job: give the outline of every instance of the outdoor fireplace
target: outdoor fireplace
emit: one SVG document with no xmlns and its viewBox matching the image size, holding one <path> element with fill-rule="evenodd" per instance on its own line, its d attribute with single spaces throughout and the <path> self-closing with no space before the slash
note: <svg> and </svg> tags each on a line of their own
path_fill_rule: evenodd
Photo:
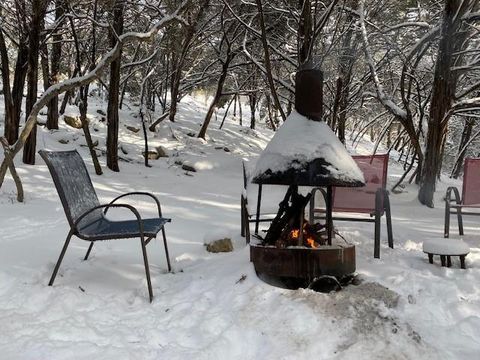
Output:
<svg viewBox="0 0 480 360">
<path fill-rule="evenodd" d="M 355 271 L 355 246 L 344 241 L 333 241 L 332 205 L 332 195 L 333 187 L 356 187 L 364 185 L 363 174 L 345 148 L 325 122 L 322 121 L 323 93 L 323 76 L 321 71 L 313 69 L 299 71 L 296 76 L 295 109 L 276 133 L 258 159 L 253 175 L 253 183 L 265 185 L 281 185 L 288 186 L 284 199 L 280 202 L 278 212 L 265 235 L 259 242 L 250 244 L 250 256 L 257 272 L 274 276 L 303 279 L 309 282 L 324 276 L 333 276 L 339 279 L 351 274 Z M 325 224 L 309 224 L 305 218 L 305 206 L 309 203 L 311 194 L 302 195 L 299 191 L 299 186 L 323 188 L 322 193 L 325 199 Z"/>
</svg>

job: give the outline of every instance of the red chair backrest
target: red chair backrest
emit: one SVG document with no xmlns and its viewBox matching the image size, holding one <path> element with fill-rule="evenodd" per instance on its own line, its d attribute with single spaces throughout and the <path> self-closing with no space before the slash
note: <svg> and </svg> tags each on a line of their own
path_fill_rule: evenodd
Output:
<svg viewBox="0 0 480 360">
<path fill-rule="evenodd" d="M 335 187 L 333 193 L 333 211 L 344 212 L 348 212 L 371 213 L 375 211 L 375 195 L 378 188 L 386 188 L 389 154 L 382 154 L 380 155 L 358 155 L 352 156 L 355 161 L 364 175 L 366 185 L 364 187 L 352 188 Z"/>
<path fill-rule="evenodd" d="M 480 204 L 480 158 L 466 158 L 464 165 L 464 171 L 462 191 L 462 203 L 465 205 Z"/>
</svg>

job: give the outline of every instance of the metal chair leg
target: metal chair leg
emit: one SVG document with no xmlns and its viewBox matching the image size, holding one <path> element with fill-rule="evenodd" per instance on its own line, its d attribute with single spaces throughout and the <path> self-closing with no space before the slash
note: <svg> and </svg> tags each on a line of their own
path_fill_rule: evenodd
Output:
<svg viewBox="0 0 480 360">
<path fill-rule="evenodd" d="M 449 238 L 450 222 L 450 207 L 449 200 L 447 200 L 445 206 L 445 210 L 444 229 L 444 238 Z"/>
<path fill-rule="evenodd" d="M 243 195 L 241 197 L 241 236 L 244 237 L 245 237 L 245 211 L 244 207 L 245 207 Z"/>
<path fill-rule="evenodd" d="M 380 217 L 377 213 L 375 216 L 375 221 L 374 240 L 374 258 L 380 258 L 380 225 L 381 225 L 380 221 Z"/>
<path fill-rule="evenodd" d="M 67 249 L 71 238 L 73 234 L 73 232 L 71 229 L 68 234 L 64 245 L 61 252 L 58 260 L 55 267 L 51 277 L 48 285 L 51 286 L 53 285 L 55 279 L 59 268 Z"/>
<path fill-rule="evenodd" d="M 375 202 L 375 218 L 374 239 L 374 258 L 380 258 L 380 239 L 381 225 L 381 221 L 382 195 L 380 191 L 376 191 Z"/>
<path fill-rule="evenodd" d="M 84 261 L 88 260 L 88 258 L 93 247 L 94 243 L 92 240 L 91 242 L 88 249 L 86 254 L 84 258 Z"/>
<path fill-rule="evenodd" d="M 457 208 L 457 217 L 458 221 L 459 235 L 463 236 L 464 234 L 463 223 L 463 219 L 462 215 L 461 208 Z"/>
<path fill-rule="evenodd" d="M 149 265 L 147 256 L 146 245 L 144 240 L 142 236 L 141 238 L 141 242 L 142 250 L 144 261 L 146 275 L 148 291 L 149 291 L 149 297 L 151 303 L 153 299 L 153 293 L 150 276 Z"/>
<path fill-rule="evenodd" d="M 388 192 L 385 189 L 384 194 L 384 203 L 386 219 L 387 226 L 388 242 L 389 247 L 393 249 L 394 247 L 394 243 L 392 225 L 391 215 L 391 211 Z"/>
<path fill-rule="evenodd" d="M 165 230 L 166 229 L 162 228 L 162 232 L 164 245 L 166 255 L 167 263 L 167 267 L 169 272 L 171 272 L 171 265 L 169 257 L 169 253 L 167 243 L 166 237 Z"/>
</svg>

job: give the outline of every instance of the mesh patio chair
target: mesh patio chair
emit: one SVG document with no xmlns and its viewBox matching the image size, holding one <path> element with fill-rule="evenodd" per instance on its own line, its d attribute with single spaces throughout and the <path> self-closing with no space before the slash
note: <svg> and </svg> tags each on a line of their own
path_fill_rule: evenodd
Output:
<svg viewBox="0 0 480 360">
<path fill-rule="evenodd" d="M 388 154 L 381 154 L 377 155 L 356 155 L 352 156 L 355 161 L 364 174 L 365 182 L 365 186 L 353 188 L 337 187 L 333 188 L 333 220 L 342 221 L 375 222 L 374 245 L 374 258 L 380 258 L 380 244 L 381 218 L 385 213 L 387 228 L 388 244 L 390 248 L 393 248 L 393 237 L 389 195 L 386 189 L 388 165 L 389 158 Z M 316 188 L 312 190 L 312 199 L 310 203 L 310 218 L 312 223 L 316 219 L 325 219 L 325 208 L 315 206 L 315 195 L 317 191 L 321 192 L 324 198 L 326 197 L 325 189 Z M 342 213 L 347 213 L 358 214 L 354 216 L 341 216 Z M 361 217 L 360 214 L 366 214 L 370 217 Z"/>
<path fill-rule="evenodd" d="M 165 249 L 168 271 L 171 271 L 168 249 L 164 225 L 172 220 L 162 217 L 160 202 L 154 195 L 144 192 L 133 192 L 120 195 L 107 204 L 100 204 L 86 167 L 81 157 L 77 151 L 65 151 L 53 152 L 41 150 L 39 153 L 47 165 L 52 177 L 70 226 L 70 230 L 48 285 L 52 286 L 72 236 L 74 235 L 79 238 L 90 242 L 87 252 L 83 260 L 87 260 L 95 242 L 101 240 L 107 240 L 131 238 L 140 238 L 150 302 L 152 301 L 153 295 L 146 246 L 161 230 Z M 129 204 L 117 203 L 118 200 L 131 195 L 147 196 L 153 199 L 157 206 L 158 214 L 157 218 L 142 219 L 137 209 Z M 133 220 L 114 221 L 107 218 L 106 214 L 110 208 L 121 208 L 129 210 L 133 215 Z"/>
<path fill-rule="evenodd" d="M 480 215 L 480 212 L 464 211 L 464 209 L 480 209 L 480 158 L 466 158 L 464 165 L 464 172 L 462 188 L 462 194 L 461 199 L 458 189 L 455 187 L 449 187 L 446 192 L 445 205 L 444 237 L 448 239 L 450 228 L 450 214 L 456 214 L 458 223 L 459 235 L 464 235 L 463 222 L 463 215 Z M 452 191 L 454 197 L 452 199 Z"/>
</svg>

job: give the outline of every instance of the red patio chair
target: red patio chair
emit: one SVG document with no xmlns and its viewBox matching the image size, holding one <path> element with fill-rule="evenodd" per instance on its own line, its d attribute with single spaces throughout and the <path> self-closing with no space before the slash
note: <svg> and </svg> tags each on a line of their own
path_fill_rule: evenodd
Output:
<svg viewBox="0 0 480 360">
<path fill-rule="evenodd" d="M 471 209 L 480 208 L 480 158 L 465 158 L 464 171 L 461 199 L 458 189 L 455 187 L 448 187 L 445 200 L 445 214 L 444 235 L 445 239 L 449 237 L 450 221 L 450 215 L 456 212 L 458 221 L 459 235 L 464 235 L 462 215 L 480 215 L 480 212 L 465 212 L 463 208 Z M 452 190 L 454 195 L 454 199 L 452 199 Z"/>
<path fill-rule="evenodd" d="M 390 205 L 388 192 L 386 188 L 389 154 L 381 155 L 358 155 L 352 156 L 355 161 L 364 174 L 365 182 L 366 186 L 353 188 L 335 187 L 333 190 L 333 220 L 344 221 L 375 222 L 374 258 L 380 258 L 380 232 L 381 228 L 380 224 L 381 218 L 385 213 L 386 217 L 387 229 L 389 247 L 393 248 L 393 240 Z M 326 197 L 325 190 L 316 187 L 312 192 L 312 200 L 310 204 L 310 218 L 312 222 L 316 219 L 324 219 L 326 216 L 315 216 L 316 213 L 325 213 L 325 208 L 315 207 L 315 192 L 320 191 Z M 341 216 L 341 213 L 347 213 L 358 214 L 355 216 Z M 367 214 L 371 217 L 361 217 L 360 214 Z"/>
</svg>

